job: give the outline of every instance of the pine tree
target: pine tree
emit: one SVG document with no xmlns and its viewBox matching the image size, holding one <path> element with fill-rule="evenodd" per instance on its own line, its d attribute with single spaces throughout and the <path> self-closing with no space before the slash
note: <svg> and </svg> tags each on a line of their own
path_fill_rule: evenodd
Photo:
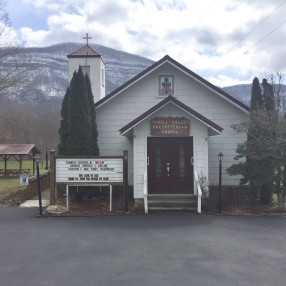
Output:
<svg viewBox="0 0 286 286">
<path fill-rule="evenodd" d="M 85 77 L 85 81 L 87 90 L 87 94 L 89 103 L 90 114 L 91 126 L 91 138 L 92 144 L 91 151 L 91 155 L 96 156 L 100 155 L 99 154 L 98 142 L 97 141 L 98 136 L 96 120 L 96 114 L 94 104 L 94 98 L 92 92 L 90 80 L 88 75 L 86 73 Z"/>
<path fill-rule="evenodd" d="M 91 138 L 91 122 L 89 104 L 84 76 L 81 68 L 79 68 L 78 72 L 74 71 L 73 77 L 70 83 L 69 115 L 68 116 L 68 155 L 77 156 L 87 156 L 91 155 L 92 143 Z"/>
<path fill-rule="evenodd" d="M 58 145 L 58 149 L 59 155 L 67 155 L 68 153 L 67 145 L 68 135 L 68 117 L 69 103 L 70 91 L 69 87 L 68 87 L 62 103 L 61 114 L 61 119 L 59 132 L 60 138 L 60 142 Z"/>
</svg>

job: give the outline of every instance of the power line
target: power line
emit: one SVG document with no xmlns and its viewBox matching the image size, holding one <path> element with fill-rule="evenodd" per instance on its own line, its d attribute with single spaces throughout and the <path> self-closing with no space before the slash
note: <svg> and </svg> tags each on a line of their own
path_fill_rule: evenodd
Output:
<svg viewBox="0 0 286 286">
<path fill-rule="evenodd" d="M 248 52 L 259 44 L 265 39 L 278 29 L 284 24 L 286 23 L 286 21 L 284 21 L 281 23 L 275 28 L 265 36 L 256 43 L 241 55 L 229 64 L 226 66 L 224 68 L 214 75 L 215 76 L 217 76 L 219 74 L 235 62 L 243 56 Z"/>
<path fill-rule="evenodd" d="M 203 76 L 214 66 L 220 61 L 227 55 L 237 46 L 253 32 L 259 26 L 263 23 L 277 10 L 283 5 L 286 3 L 286 0 L 283 0 L 275 9 L 262 20 L 244 36 L 235 44 L 221 57 L 213 64 L 206 70 L 203 72 Z"/>
</svg>

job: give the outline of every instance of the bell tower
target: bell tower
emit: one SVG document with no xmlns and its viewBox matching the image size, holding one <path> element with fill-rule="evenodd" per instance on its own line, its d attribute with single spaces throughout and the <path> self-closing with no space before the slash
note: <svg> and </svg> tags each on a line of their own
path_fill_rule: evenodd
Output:
<svg viewBox="0 0 286 286">
<path fill-rule="evenodd" d="M 81 66 L 83 73 L 89 75 L 92 90 L 94 98 L 94 102 L 98 101 L 105 96 L 105 62 L 101 55 L 96 51 L 89 45 L 88 40 L 92 38 L 87 35 L 82 39 L 86 39 L 86 45 L 73 52 L 67 56 L 69 63 L 69 82 L 73 75 L 74 71 L 79 69 L 78 68 Z"/>
</svg>

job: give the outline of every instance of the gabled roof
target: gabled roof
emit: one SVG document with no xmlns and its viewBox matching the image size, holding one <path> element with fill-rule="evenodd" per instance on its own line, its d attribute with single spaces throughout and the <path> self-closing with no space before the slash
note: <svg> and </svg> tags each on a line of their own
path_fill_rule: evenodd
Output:
<svg viewBox="0 0 286 286">
<path fill-rule="evenodd" d="M 200 121 L 217 133 L 221 133 L 224 129 L 212 121 L 208 119 L 199 113 L 189 107 L 170 95 L 166 98 L 145 112 L 129 123 L 120 129 L 119 132 L 123 135 L 127 132 L 133 128 L 138 124 L 157 111 L 167 104 L 171 103 L 177 106 L 182 109 L 186 112 L 190 114 L 198 120 Z"/>
<path fill-rule="evenodd" d="M 233 97 L 218 87 L 212 84 L 184 66 L 176 61 L 168 55 L 166 55 L 160 60 L 155 63 L 148 68 L 143 71 L 136 76 L 125 83 L 118 88 L 113 91 L 103 98 L 95 103 L 95 107 L 98 107 L 117 95 L 121 92 L 141 79 L 162 65 L 167 62 L 176 67 L 189 76 L 195 80 L 199 82 L 223 98 L 245 111 L 249 111 L 249 107 Z"/>
<path fill-rule="evenodd" d="M 91 47 L 88 45 L 86 45 L 80 48 L 68 55 L 67 54 L 67 58 L 73 58 L 90 57 L 101 57 L 101 55 Z"/>
<path fill-rule="evenodd" d="M 34 154 L 39 154 L 40 152 L 38 148 L 33 144 L 0 144 L 0 155 L 26 155 L 30 153 L 31 152 Z"/>
</svg>

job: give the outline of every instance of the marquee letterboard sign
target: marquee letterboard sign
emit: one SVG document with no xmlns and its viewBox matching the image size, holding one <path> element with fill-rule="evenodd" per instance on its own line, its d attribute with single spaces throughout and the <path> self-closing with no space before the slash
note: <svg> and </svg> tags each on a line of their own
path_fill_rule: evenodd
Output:
<svg viewBox="0 0 286 286">
<path fill-rule="evenodd" d="M 151 135 L 155 135 L 176 136 L 188 136 L 190 128 L 189 123 L 189 119 L 182 117 L 181 118 L 177 117 L 176 118 L 172 117 L 158 117 L 151 120 Z"/>
<path fill-rule="evenodd" d="M 123 183 L 123 170 L 124 166 L 123 157 L 117 157 L 110 158 L 106 157 L 88 158 L 56 158 L 56 183 L 77 183 L 105 183 L 109 184 L 116 183 Z"/>
</svg>

